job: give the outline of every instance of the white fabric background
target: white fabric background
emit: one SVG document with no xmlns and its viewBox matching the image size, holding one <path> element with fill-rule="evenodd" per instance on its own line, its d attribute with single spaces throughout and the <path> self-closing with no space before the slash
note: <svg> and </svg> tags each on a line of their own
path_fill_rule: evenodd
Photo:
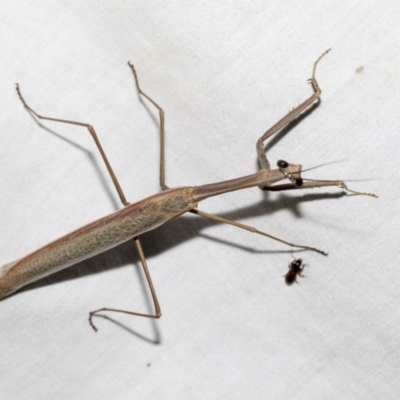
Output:
<svg viewBox="0 0 400 400">
<path fill-rule="evenodd" d="M 22 107 L 13 88 L 18 81 L 29 104 L 44 115 L 89 122 L 95 127 L 130 202 L 137 201 L 158 191 L 158 115 L 150 105 L 147 111 L 137 99 L 127 61 L 135 62 L 143 89 L 165 109 L 167 132 L 167 183 L 172 186 L 205 184 L 249 174 L 257 170 L 255 141 L 269 127 L 312 93 L 309 83 L 313 61 L 330 46 L 333 51 L 322 60 L 317 73 L 323 92 L 321 104 L 267 152 L 271 160 L 285 159 L 308 168 L 329 162 L 326 166 L 303 175 L 315 179 L 348 179 L 351 188 L 380 194 L 379 199 L 343 195 L 336 188 L 267 195 L 255 188 L 207 200 L 200 208 L 253 226 L 292 241 L 329 250 L 328 258 L 311 252 L 294 252 L 285 246 L 226 225 L 215 224 L 191 215 L 184 216 L 143 237 L 143 243 L 164 316 L 157 322 L 121 315 L 109 315 L 116 323 L 97 317 L 99 331 L 96 335 L 87 324 L 87 311 L 106 306 L 146 311 L 149 306 L 137 259 L 129 244 L 93 258 L 0 302 L 0 390 L 2 399 L 211 399 L 398 399 L 400 395 L 399 179 L 400 91 L 400 3 L 396 1 L 194 1 L 2 1 L 0 9 L 0 150 L 1 214 L 0 265 L 18 258 L 60 236 L 121 207 L 89 134 L 82 128 L 47 122 L 42 130 Z M 293 256 L 302 258 L 309 264 L 299 285 L 285 286 L 283 277 Z"/>
</svg>

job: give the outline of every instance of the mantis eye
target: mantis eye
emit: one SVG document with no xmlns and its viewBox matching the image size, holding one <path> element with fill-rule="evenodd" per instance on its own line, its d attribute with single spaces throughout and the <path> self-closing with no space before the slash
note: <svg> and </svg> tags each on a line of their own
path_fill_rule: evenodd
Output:
<svg viewBox="0 0 400 400">
<path fill-rule="evenodd" d="M 301 178 L 297 178 L 295 182 L 295 186 L 300 187 L 303 185 L 303 179 Z"/>
<path fill-rule="evenodd" d="M 287 162 L 283 160 L 279 160 L 277 163 L 277 165 L 279 168 L 283 168 L 284 169 L 288 167 L 289 166 L 288 162 Z"/>
</svg>

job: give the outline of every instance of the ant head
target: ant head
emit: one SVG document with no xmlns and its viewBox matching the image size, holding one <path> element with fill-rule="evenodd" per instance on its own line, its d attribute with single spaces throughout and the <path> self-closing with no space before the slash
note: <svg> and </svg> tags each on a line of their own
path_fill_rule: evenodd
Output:
<svg viewBox="0 0 400 400">
<path fill-rule="evenodd" d="M 295 186 L 300 187 L 303 185 L 303 180 L 301 177 L 301 173 L 302 167 L 301 165 L 291 164 L 283 160 L 279 160 L 277 163 L 279 170 L 283 173 L 285 177 L 291 181 Z"/>
</svg>

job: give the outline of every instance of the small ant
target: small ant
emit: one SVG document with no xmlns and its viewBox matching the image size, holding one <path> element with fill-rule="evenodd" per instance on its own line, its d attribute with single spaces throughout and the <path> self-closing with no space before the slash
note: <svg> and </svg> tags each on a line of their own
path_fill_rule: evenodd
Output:
<svg viewBox="0 0 400 400">
<path fill-rule="evenodd" d="M 301 274 L 304 269 L 306 265 L 307 264 L 303 264 L 303 262 L 301 258 L 292 261 L 289 265 L 289 270 L 285 276 L 285 281 L 287 285 L 290 285 L 297 281 L 296 279 L 298 274 L 301 277 L 305 277 Z"/>
</svg>

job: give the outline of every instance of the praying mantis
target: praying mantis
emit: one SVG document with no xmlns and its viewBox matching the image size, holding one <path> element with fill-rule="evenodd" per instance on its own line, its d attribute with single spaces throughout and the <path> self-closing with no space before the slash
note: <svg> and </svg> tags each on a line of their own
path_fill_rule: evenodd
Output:
<svg viewBox="0 0 400 400">
<path fill-rule="evenodd" d="M 147 264 L 139 236 L 143 233 L 156 228 L 186 212 L 190 212 L 215 221 L 229 224 L 272 239 L 292 247 L 328 255 L 324 251 L 308 246 L 295 244 L 238 222 L 229 220 L 197 209 L 197 203 L 210 197 L 234 191 L 258 186 L 261 190 L 272 191 L 294 190 L 333 186 L 354 194 L 378 197 L 374 194 L 355 191 L 348 188 L 344 182 L 339 180 L 320 180 L 304 182 L 301 176 L 302 166 L 279 160 L 276 169 L 272 169 L 265 152 L 265 141 L 286 126 L 320 98 L 321 91 L 315 76 L 318 63 L 330 50 L 326 50 L 313 64 L 311 83 L 314 91 L 312 95 L 275 124 L 258 139 L 256 147 L 261 170 L 253 174 L 225 181 L 197 186 L 170 188 L 165 183 L 165 119 L 163 109 L 141 89 L 136 71 L 133 65 L 129 61 L 139 98 L 148 100 L 159 112 L 160 158 L 159 180 L 162 191 L 136 203 L 129 204 L 92 125 L 80 122 L 43 116 L 39 114 L 28 105 L 17 83 L 16 87 L 17 93 L 25 109 L 38 119 L 86 127 L 92 137 L 103 160 L 124 208 L 89 224 L 48 244 L 28 255 L 0 267 L 0 299 L 6 297 L 25 285 L 105 251 L 127 241 L 132 240 L 140 259 L 154 306 L 154 313 L 145 313 L 109 308 L 102 308 L 89 313 L 89 323 L 96 332 L 97 329 L 92 320 L 93 316 L 101 312 L 116 312 L 150 318 L 161 318 L 161 310 Z M 275 185 L 284 179 L 290 182 Z"/>
</svg>

